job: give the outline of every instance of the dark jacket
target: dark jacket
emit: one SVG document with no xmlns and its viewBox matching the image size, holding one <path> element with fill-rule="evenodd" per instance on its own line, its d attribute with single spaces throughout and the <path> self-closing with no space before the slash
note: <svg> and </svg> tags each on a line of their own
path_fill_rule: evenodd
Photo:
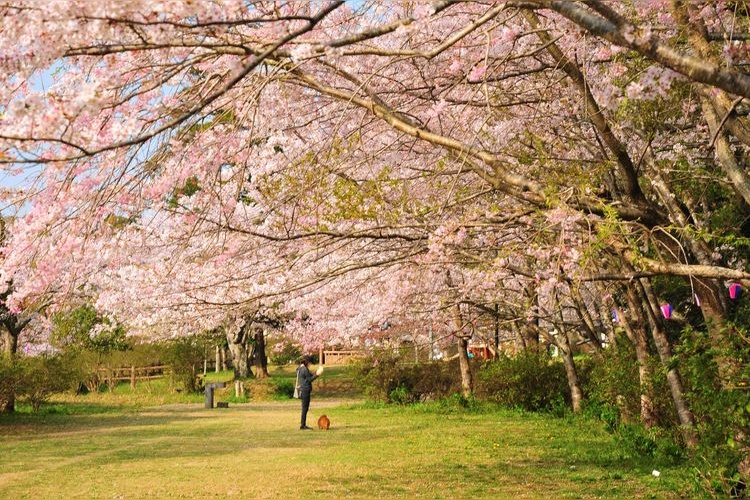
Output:
<svg viewBox="0 0 750 500">
<path fill-rule="evenodd" d="M 318 375 L 315 375 L 310 371 L 308 367 L 302 364 L 296 369 L 297 375 L 297 379 L 299 386 L 300 391 L 310 392 L 312 389 L 312 381 L 316 379 Z"/>
</svg>

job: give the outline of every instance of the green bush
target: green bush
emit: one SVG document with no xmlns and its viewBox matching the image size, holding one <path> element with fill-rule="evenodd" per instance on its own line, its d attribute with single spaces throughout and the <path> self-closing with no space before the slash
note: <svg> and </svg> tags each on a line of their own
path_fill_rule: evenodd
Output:
<svg viewBox="0 0 750 500">
<path fill-rule="evenodd" d="M 621 340 L 611 347 L 602 351 L 592 365 L 590 376 L 585 378 L 584 391 L 587 396 L 587 412 L 604 420 L 613 431 L 617 429 L 622 421 L 629 422 L 640 417 L 640 386 L 637 361 L 632 343 L 624 336 Z"/>
<path fill-rule="evenodd" d="M 742 460 L 750 454 L 750 393 L 746 390 L 750 381 L 750 366 L 744 360 L 750 359 L 750 347 L 746 340 L 750 334 L 738 325 L 728 324 L 724 345 L 716 345 L 709 337 L 707 332 L 688 328 L 683 332 L 681 345 L 676 349 L 686 391 L 686 398 L 697 420 L 699 444 L 695 454 L 698 459 L 694 465 L 702 482 L 711 491 L 729 495 L 737 487 L 740 480 L 739 469 Z M 721 358 L 728 366 L 722 375 L 717 362 Z"/>
<path fill-rule="evenodd" d="M 108 370 L 125 367 L 135 366 L 139 367 L 161 365 L 165 357 L 165 353 L 168 348 L 166 343 L 140 343 L 133 340 L 129 350 L 103 352 L 84 349 L 67 349 L 63 351 L 70 364 L 80 373 L 79 392 L 99 392 L 103 389 L 103 385 L 106 381 L 106 374 Z"/>
<path fill-rule="evenodd" d="M 649 456 L 653 456 L 657 448 L 657 445 L 655 440 L 642 425 L 636 424 L 624 424 L 620 426 L 615 434 L 615 438 L 622 457 L 626 459 Z"/>
<path fill-rule="evenodd" d="M 203 364 L 210 339 L 200 336 L 192 336 L 165 341 L 161 344 L 163 363 L 171 365 L 172 369 L 171 375 L 172 381 L 177 388 L 190 392 L 199 392 L 203 390 L 202 381 L 198 375 L 202 372 Z"/>
<path fill-rule="evenodd" d="M 582 403 L 582 415 L 594 419 L 602 421 L 606 426 L 607 430 L 612 433 L 615 433 L 620 424 L 621 418 L 619 409 L 613 405 L 608 404 L 594 399 L 585 399 Z"/>
<path fill-rule="evenodd" d="M 416 364 L 404 363 L 401 358 L 390 353 L 381 353 L 360 362 L 357 367 L 357 377 L 366 396 L 373 401 L 402 404 L 407 404 L 440 399 L 460 391 L 460 378 L 457 360 L 449 362 L 435 362 Z"/>
<path fill-rule="evenodd" d="M 514 356 L 503 355 L 489 363 L 484 363 L 478 373 L 476 387 L 476 396 L 511 408 L 517 408 L 529 411 L 560 411 L 561 399 L 570 404 L 570 393 L 564 368 L 561 362 L 553 359 L 545 352 L 522 351 Z"/>
<path fill-rule="evenodd" d="M 480 413 L 487 410 L 487 405 L 474 397 L 473 396 L 468 398 L 459 393 L 453 393 L 453 394 L 434 403 L 428 403 L 428 405 L 433 405 L 436 411 L 442 413 L 464 413 L 469 412 Z"/>
<path fill-rule="evenodd" d="M 293 396 L 295 384 L 295 380 L 287 378 L 272 378 L 271 383 L 273 387 L 275 395 L 284 398 L 292 398 Z"/>
<path fill-rule="evenodd" d="M 63 392 L 75 388 L 80 380 L 80 374 L 74 365 L 70 363 L 70 359 L 63 356 L 52 356 L 42 355 L 19 359 L 17 364 L 20 369 L 21 377 L 16 386 L 16 394 L 19 400 L 25 401 L 31 405 L 34 411 L 38 411 L 42 403 L 46 402 L 53 394 Z"/>
<path fill-rule="evenodd" d="M 390 391 L 388 398 L 388 402 L 399 404 L 408 404 L 416 402 L 416 398 L 412 391 L 403 384 Z"/>
<path fill-rule="evenodd" d="M 638 364 L 633 344 L 623 335 L 615 345 L 602 351 L 591 363 L 590 373 L 584 377 L 584 391 L 588 400 L 589 409 L 595 408 L 602 412 L 598 416 L 607 422 L 613 431 L 621 424 L 639 423 L 640 419 L 641 392 L 645 392 L 649 396 L 651 404 L 651 412 L 659 426 L 666 428 L 672 428 L 679 425 L 667 380 L 665 371 L 661 363 L 653 356 L 649 361 L 651 378 L 645 388 L 641 388 L 638 369 Z"/>
<path fill-rule="evenodd" d="M 627 459 L 645 457 L 653 458 L 656 463 L 665 463 L 672 464 L 683 460 L 686 453 L 664 369 L 656 358 L 649 359 L 651 378 L 643 389 L 640 383 L 637 360 L 633 344 L 623 335 L 613 346 L 603 351 L 596 358 L 592 358 L 590 374 L 586 377 L 584 390 L 588 397 L 583 409 L 585 414 L 604 421 L 609 431 L 613 433 L 622 457 Z M 640 420 L 641 404 L 640 398 L 642 392 L 648 393 L 651 403 L 651 411 L 658 425 L 649 429 L 645 428 Z"/>
</svg>

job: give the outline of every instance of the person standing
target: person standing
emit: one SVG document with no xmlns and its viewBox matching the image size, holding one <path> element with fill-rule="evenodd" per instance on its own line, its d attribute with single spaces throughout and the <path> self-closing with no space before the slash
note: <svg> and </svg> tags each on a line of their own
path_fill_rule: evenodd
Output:
<svg viewBox="0 0 750 500">
<path fill-rule="evenodd" d="M 303 356 L 300 366 L 296 369 L 297 379 L 296 384 L 299 396 L 301 400 L 301 411 L 300 430 L 312 429 L 306 425 L 306 419 L 310 404 L 312 387 L 312 381 L 318 378 L 319 374 L 314 374 L 310 371 L 309 366 L 312 359 L 308 356 Z"/>
</svg>

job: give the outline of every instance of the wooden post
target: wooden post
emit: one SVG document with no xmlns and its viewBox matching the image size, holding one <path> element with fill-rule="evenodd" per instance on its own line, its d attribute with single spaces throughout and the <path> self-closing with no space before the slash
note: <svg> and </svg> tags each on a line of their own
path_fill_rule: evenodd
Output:
<svg viewBox="0 0 750 500">
<path fill-rule="evenodd" d="M 221 347 L 217 345 L 216 347 L 215 360 L 215 372 L 218 372 L 217 373 L 221 371 L 222 361 L 221 351 Z"/>
<path fill-rule="evenodd" d="M 131 365 L 131 373 L 130 375 L 131 389 L 135 390 L 136 386 L 136 370 L 134 365 Z"/>
<path fill-rule="evenodd" d="M 204 406 L 206 408 L 213 408 L 214 396 L 214 390 L 217 388 L 221 388 L 225 387 L 225 382 L 212 382 L 214 383 L 209 383 L 205 385 L 204 393 L 205 397 Z"/>
<path fill-rule="evenodd" d="M 325 363 L 323 347 L 322 345 L 319 350 L 319 364 L 324 365 Z"/>
<path fill-rule="evenodd" d="M 204 391 L 205 398 L 204 403 L 204 408 L 213 408 L 214 390 L 213 384 L 208 383 L 210 384 L 206 384 Z"/>
</svg>

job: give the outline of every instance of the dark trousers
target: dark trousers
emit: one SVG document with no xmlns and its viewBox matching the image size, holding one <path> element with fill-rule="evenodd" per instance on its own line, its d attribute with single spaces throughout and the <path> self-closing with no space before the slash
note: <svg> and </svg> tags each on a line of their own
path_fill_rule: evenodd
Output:
<svg viewBox="0 0 750 500">
<path fill-rule="evenodd" d="M 311 391 L 300 390 L 301 408 L 301 415 L 300 426 L 302 427 L 306 426 L 306 422 L 307 414 L 309 409 L 311 397 Z"/>
</svg>

